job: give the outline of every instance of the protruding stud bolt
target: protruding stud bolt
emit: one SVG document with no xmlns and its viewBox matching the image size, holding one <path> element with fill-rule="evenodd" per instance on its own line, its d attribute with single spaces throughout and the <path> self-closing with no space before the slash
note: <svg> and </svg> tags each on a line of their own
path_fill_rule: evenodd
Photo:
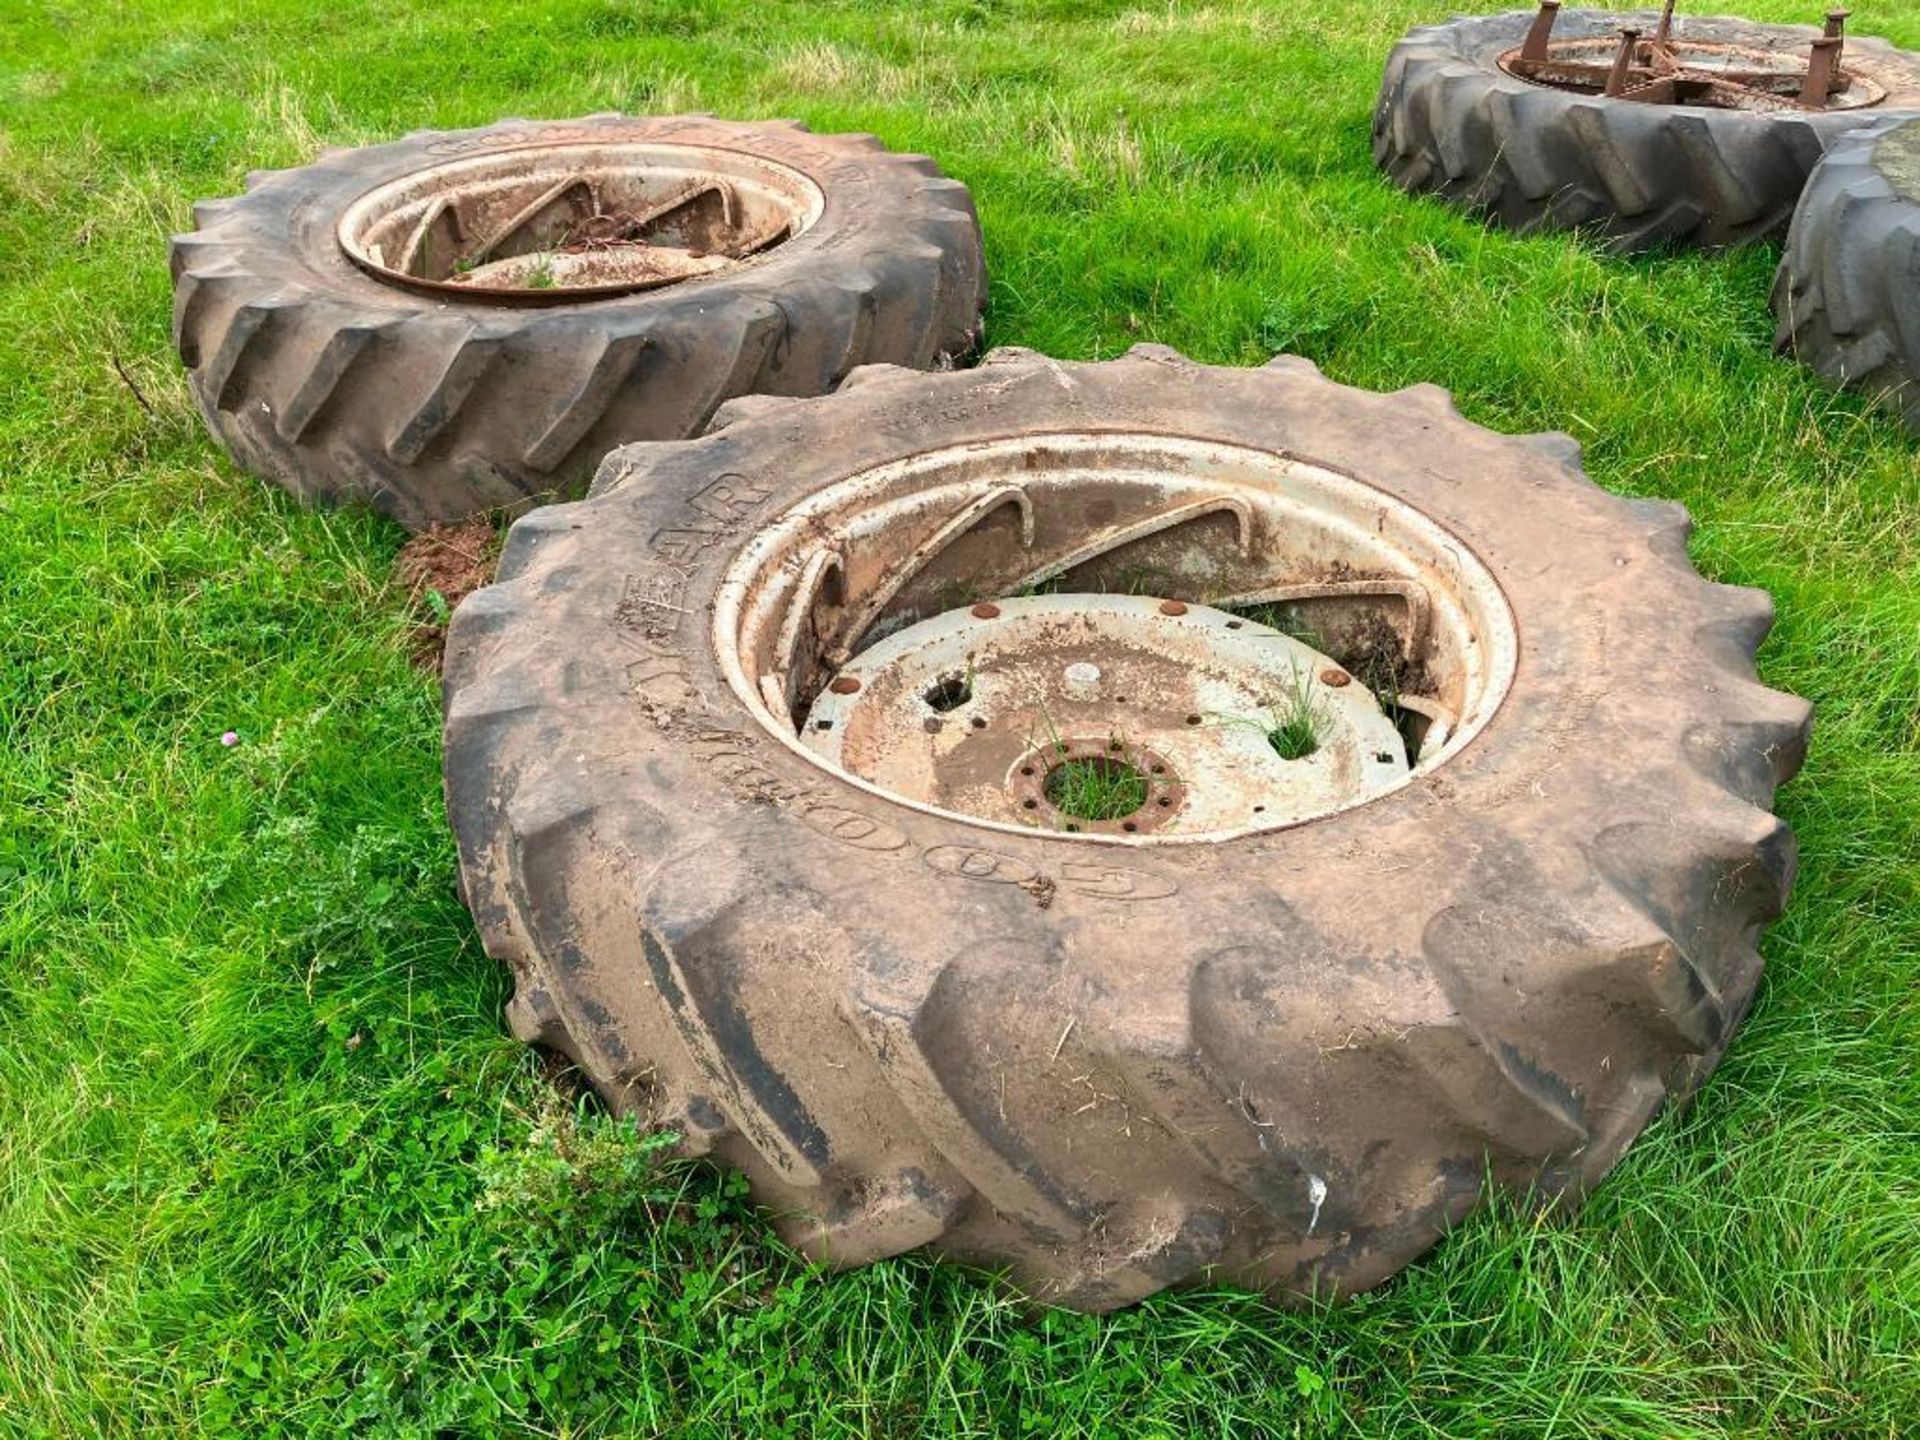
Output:
<svg viewBox="0 0 1920 1440">
<path fill-rule="evenodd" d="M 1336 668 L 1330 668 L 1320 672 L 1318 679 L 1324 684 L 1333 688 L 1339 688 L 1347 686 L 1351 680 L 1350 675 L 1344 671 Z"/>
<path fill-rule="evenodd" d="M 985 620 L 997 618 L 1002 614 L 998 606 L 989 602 L 982 602 L 972 606 L 969 613 L 975 618 Z"/>
<path fill-rule="evenodd" d="M 1814 40 L 1806 79 L 1799 97 L 1799 104 L 1806 109 L 1824 110 L 1833 87 L 1842 40 L 1837 37 L 1822 37 Z"/>
<path fill-rule="evenodd" d="M 1560 8 L 1560 0 L 1543 0 L 1521 50 L 1521 59 L 1530 62 L 1544 62 L 1548 57 L 1550 40 Z"/>
<path fill-rule="evenodd" d="M 1606 96 L 1616 97 L 1624 93 L 1636 57 L 1641 32 L 1635 28 L 1622 28 L 1620 45 L 1603 92 Z"/>
<path fill-rule="evenodd" d="M 862 682 L 856 677 L 845 674 L 834 679 L 828 687 L 833 694 L 850 695 L 861 690 Z"/>
<path fill-rule="evenodd" d="M 1827 13 L 1824 37 L 1836 41 L 1832 58 L 1836 79 L 1838 76 L 1844 53 L 1845 26 L 1850 13 L 1846 8 L 1836 8 Z"/>
</svg>

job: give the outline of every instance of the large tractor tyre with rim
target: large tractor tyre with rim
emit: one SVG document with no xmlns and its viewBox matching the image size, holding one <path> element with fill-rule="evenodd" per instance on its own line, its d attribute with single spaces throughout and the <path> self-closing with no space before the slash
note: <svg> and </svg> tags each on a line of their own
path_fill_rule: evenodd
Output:
<svg viewBox="0 0 1920 1440">
<path fill-rule="evenodd" d="M 613 454 L 584 502 L 537 511 L 512 527 L 497 580 L 456 611 L 446 661 L 446 787 L 466 895 L 490 952 L 514 970 L 513 1032 L 568 1055 L 609 1100 L 745 1173 L 785 1238 L 823 1263 L 849 1266 L 920 1247 L 1010 1272 L 1037 1299 L 1097 1311 L 1202 1278 L 1303 1297 L 1369 1288 L 1423 1252 L 1497 1186 L 1522 1196 L 1578 1199 L 1656 1113 L 1700 1085 L 1754 997 L 1761 926 L 1781 909 L 1795 871 L 1792 835 L 1766 808 L 1803 757 L 1809 707 L 1756 682 L 1752 658 L 1772 619 L 1765 593 L 1706 583 L 1687 562 L 1685 510 L 1600 491 L 1565 436 L 1504 437 L 1466 422 L 1434 387 L 1383 395 L 1336 386 L 1295 358 L 1255 371 L 1205 368 L 1157 346 L 1102 364 L 1064 364 L 1012 349 L 942 377 L 876 366 L 822 400 L 733 402 L 704 439 Z"/>
<path fill-rule="evenodd" d="M 305 168 L 250 175 L 245 195 L 196 205 L 196 231 L 173 238 L 174 338 L 207 425 L 243 465 L 311 501 L 365 500 L 411 529 L 579 491 L 607 451 L 624 442 L 696 436 L 722 401 L 746 393 L 818 395 L 867 362 L 939 369 L 976 345 L 987 287 L 980 236 L 969 192 L 924 156 L 890 153 L 869 135 L 813 135 L 796 122 L 602 116 L 567 122 L 508 121 L 471 132 L 421 132 L 378 148 L 332 151 Z"/>
<path fill-rule="evenodd" d="M 1785 227 L 1811 169 L 1837 137 L 1896 110 L 1920 108 L 1920 57 L 1875 38 L 1847 35 L 1827 108 L 1813 109 L 1692 78 L 1735 65 L 1756 76 L 1779 72 L 1778 88 L 1790 91 L 1808 67 L 1812 44 L 1823 33 L 1811 27 L 1763 24 L 1727 17 L 1678 17 L 1668 35 L 1672 57 L 1684 68 L 1674 104 L 1605 96 L 1595 87 L 1630 27 L 1651 39 L 1660 29 L 1658 12 L 1564 11 L 1554 20 L 1546 69 L 1532 69 L 1521 59 L 1539 16 L 1529 11 L 1459 19 L 1414 30 L 1394 48 L 1372 122 L 1375 160 L 1399 186 L 1473 208 L 1518 232 L 1589 228 L 1617 252 L 1636 252 L 1666 243 L 1725 248 L 1768 236 Z"/>
<path fill-rule="evenodd" d="M 1772 291 L 1779 351 L 1802 360 L 1829 382 L 1866 392 L 1920 434 L 1920 117 L 1888 122 L 1846 137 L 1817 165 L 1797 211 Z"/>
</svg>

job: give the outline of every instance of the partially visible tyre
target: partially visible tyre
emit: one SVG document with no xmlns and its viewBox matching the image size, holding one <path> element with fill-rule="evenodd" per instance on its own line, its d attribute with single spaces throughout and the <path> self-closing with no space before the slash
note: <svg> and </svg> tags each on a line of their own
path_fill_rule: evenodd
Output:
<svg viewBox="0 0 1920 1440">
<path fill-rule="evenodd" d="M 1778 323 L 1776 348 L 1801 360 L 1831 383 L 1867 393 L 1920 434 L 1920 117 L 1889 121 L 1845 137 L 1816 167 L 1795 216 L 1771 298 Z"/>
<path fill-rule="evenodd" d="M 1295 1297 L 1364 1290 L 1422 1253 L 1497 1187 L 1577 1201 L 1661 1108 L 1690 1094 L 1714 1066 L 1756 992 L 1759 932 L 1789 893 L 1794 842 L 1766 807 L 1802 759 L 1808 707 L 1755 682 L 1752 657 L 1772 618 L 1764 593 L 1707 583 L 1689 565 L 1680 506 L 1615 498 L 1587 481 L 1566 436 L 1503 437 L 1466 422 L 1432 386 L 1386 396 L 1337 386 L 1292 358 L 1257 371 L 1204 368 L 1156 346 L 1105 364 L 1067 364 L 1008 349 L 954 375 L 866 368 L 824 400 L 734 402 L 704 440 L 621 450 L 587 500 L 530 514 L 510 532 L 497 581 L 457 609 L 446 656 L 446 790 L 466 894 L 489 952 L 514 970 L 513 1032 L 568 1054 L 612 1102 L 746 1173 L 787 1239 L 828 1264 L 851 1265 L 919 1247 L 1010 1270 L 1039 1299 L 1104 1310 L 1170 1285 L 1218 1279 Z"/>
<path fill-rule="evenodd" d="M 382 147 L 331 152 L 305 168 L 250 175 L 245 196 L 196 205 L 196 231 L 173 238 L 174 338 L 207 425 L 243 465 L 310 501 L 364 500 L 412 529 L 577 491 L 616 444 L 696 435 L 722 401 L 747 393 L 818 395 L 868 362 L 939 369 L 976 345 L 987 288 L 980 237 L 969 193 L 923 156 L 887 152 L 871 135 L 813 135 L 793 121 L 738 123 L 703 117 L 598 117 L 562 122 L 509 121 L 470 132 L 421 132 Z"/>
<path fill-rule="evenodd" d="M 1669 49 L 1683 69 L 1659 99 L 1612 97 L 1600 92 L 1626 27 L 1651 38 L 1659 26 L 1657 12 L 1568 11 L 1559 15 L 1534 64 L 1522 57 L 1539 16 L 1530 11 L 1466 18 L 1416 29 L 1400 42 L 1389 60 L 1373 121 L 1374 158 L 1398 186 L 1477 209 L 1499 225 L 1521 231 L 1588 228 L 1618 252 L 1635 252 L 1666 243 L 1725 248 L 1768 236 L 1785 226 L 1814 163 L 1838 137 L 1889 113 L 1920 108 L 1920 57 L 1875 38 L 1849 35 L 1824 109 L 1800 109 L 1791 98 L 1806 72 L 1818 29 L 1716 17 L 1675 19 Z M 1643 39 L 1638 53 L 1648 64 L 1627 82 L 1644 84 L 1657 69 Z M 1750 77 L 1744 90 L 1708 78 L 1732 70 Z"/>
</svg>

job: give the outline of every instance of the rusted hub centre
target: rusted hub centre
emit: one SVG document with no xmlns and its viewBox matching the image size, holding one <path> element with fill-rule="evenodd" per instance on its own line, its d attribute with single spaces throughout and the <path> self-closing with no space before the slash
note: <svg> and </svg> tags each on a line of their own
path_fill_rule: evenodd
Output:
<svg viewBox="0 0 1920 1440">
<path fill-rule="evenodd" d="M 951 812 L 1070 833 L 1206 835 L 1327 814 L 1399 782 L 1408 773 L 1405 742 L 1372 693 L 1356 683 L 1330 687 L 1320 676 L 1345 674 L 1326 656 L 1279 630 L 1209 607 L 1189 605 L 1170 615 L 1157 597 L 1055 594 L 1002 600 L 992 620 L 957 609 L 889 636 L 851 661 L 845 672 L 863 682 L 849 694 L 828 686 L 812 706 L 802 733 L 809 748 L 830 764 L 901 796 Z"/>
<path fill-rule="evenodd" d="M 1149 435 L 1049 433 L 957 447 L 882 466 L 824 488 L 773 521 L 741 551 L 716 599 L 713 636 L 728 680 L 764 726 L 798 753 L 877 795 L 974 823 L 1083 841 L 1154 843 L 1214 838 L 1292 824 L 1362 803 L 1457 754 L 1499 706 L 1518 653 L 1511 614 L 1492 576 L 1461 541 L 1412 507 L 1362 482 L 1283 456 L 1202 441 Z"/>
<path fill-rule="evenodd" d="M 1650 33 L 1629 26 L 1610 36 L 1555 40 L 1551 37 L 1561 7 L 1556 0 L 1544 0 L 1525 44 L 1500 56 L 1500 67 L 1517 77 L 1542 86 L 1644 103 L 1686 105 L 1760 112 L 1859 109 L 1879 104 L 1888 96 L 1886 88 L 1858 69 L 1843 67 L 1846 10 L 1828 13 L 1825 33 L 1801 53 L 1702 41 L 1675 34 L 1672 0 Z"/>
<path fill-rule="evenodd" d="M 744 152 L 660 143 L 572 143 L 519 147 L 430 166 L 377 187 L 354 202 L 338 222 L 339 243 L 356 263 L 382 280 L 420 290 L 511 303 L 552 303 L 652 289 L 723 270 L 775 247 L 810 227 L 825 205 L 812 180 L 789 167 Z"/>
</svg>

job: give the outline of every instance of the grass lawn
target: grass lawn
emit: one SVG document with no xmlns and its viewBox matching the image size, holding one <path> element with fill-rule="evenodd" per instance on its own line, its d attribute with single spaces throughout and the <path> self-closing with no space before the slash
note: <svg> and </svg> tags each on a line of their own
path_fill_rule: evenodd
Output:
<svg viewBox="0 0 1920 1440">
<path fill-rule="evenodd" d="M 1625 262 L 1565 239 L 1517 240 L 1389 190 L 1370 167 L 1366 121 L 1390 42 L 1445 3 L 1078 0 L 542 0 L 533 4 L 321 0 L 15 0 L 0 26 L 0 1263 L 0 1435 L 556 1435 L 1896 1436 L 1920 1418 L 1920 470 L 1913 438 L 1768 354 L 1771 251 Z M 367 514 L 308 514 L 234 469 L 202 433 L 169 345 L 165 236 L 246 172 L 414 129 L 612 109 L 791 115 L 937 155 L 978 197 L 994 277 L 989 339 L 1090 358 L 1151 338 L 1220 364 L 1304 352 L 1339 380 L 1385 389 L 1438 380 L 1488 426 L 1573 431 L 1605 486 L 1683 499 L 1698 519 L 1695 559 L 1713 577 L 1772 590 L 1782 613 L 1762 673 L 1819 706 L 1813 759 L 1781 799 L 1805 858 L 1756 1013 L 1692 1111 L 1660 1120 L 1577 1219 L 1484 1215 L 1385 1289 L 1329 1314 L 1288 1313 L 1232 1293 L 1167 1295 L 1117 1317 L 1031 1316 L 970 1276 L 910 1258 L 827 1278 L 768 1242 L 736 1183 L 672 1161 L 558 1089 L 501 1025 L 504 982 L 460 907 L 440 802 L 437 688 L 408 663 L 409 598 L 387 575 L 402 533 Z M 1920 10 L 1905 0 L 1859 0 L 1852 28 L 1920 49 Z M 1814 21 L 1815 0 L 1743 0 L 1752 15 Z"/>
</svg>

